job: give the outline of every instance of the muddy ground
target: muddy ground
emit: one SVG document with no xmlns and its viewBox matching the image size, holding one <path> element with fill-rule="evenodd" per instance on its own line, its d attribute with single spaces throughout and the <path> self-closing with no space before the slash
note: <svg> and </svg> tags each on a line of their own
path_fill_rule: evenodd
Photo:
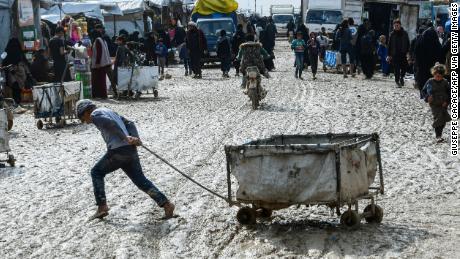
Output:
<svg viewBox="0 0 460 259">
<path fill-rule="evenodd" d="M 235 219 L 237 209 L 200 189 L 143 150 L 140 154 L 145 173 L 177 206 L 178 218 L 161 221 L 162 211 L 119 170 L 106 177 L 106 190 L 111 214 L 104 220 L 87 222 L 95 207 L 89 170 L 104 153 L 105 144 L 94 126 L 75 125 L 62 129 L 37 130 L 32 113 L 16 116 L 10 144 L 18 160 L 16 169 L 0 169 L 0 258 L 183 258 L 220 257 L 257 258 L 261 257 L 350 258 L 456 258 L 460 252 L 457 242 L 460 237 L 460 160 L 449 156 L 449 144 L 434 144 L 431 113 L 427 105 L 418 98 L 418 92 L 410 85 L 398 90 L 392 80 L 379 76 L 367 81 L 359 77 L 345 80 L 339 75 L 321 72 L 313 83 L 310 73 L 305 74 L 305 81 L 294 80 L 293 56 L 284 42 L 278 42 L 276 68 L 271 79 L 263 81 L 269 92 L 260 109 L 252 112 L 248 99 L 239 88 L 240 78 L 222 79 L 219 69 L 205 69 L 202 81 L 184 77 L 182 67 L 166 69 L 174 78 L 161 82 L 160 98 L 154 99 L 152 95 L 143 96 L 141 102 L 103 100 L 99 105 L 109 107 L 134 120 L 145 143 L 175 165 L 212 189 L 226 194 L 226 177 L 224 145 L 241 143 L 275 134 L 333 133 L 350 132 L 367 133 L 376 132 L 380 133 L 386 193 L 376 201 L 384 208 L 384 219 L 381 225 L 363 224 L 358 230 L 350 231 L 340 226 L 338 217 L 325 207 L 299 208 L 294 207 L 274 212 L 271 221 L 261 221 L 253 227 L 240 226 Z"/>
</svg>

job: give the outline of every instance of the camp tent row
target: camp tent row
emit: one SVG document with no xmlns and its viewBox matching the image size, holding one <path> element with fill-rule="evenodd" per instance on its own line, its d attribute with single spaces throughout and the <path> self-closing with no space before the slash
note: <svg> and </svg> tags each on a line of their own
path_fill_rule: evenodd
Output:
<svg viewBox="0 0 460 259">
<path fill-rule="evenodd" d="M 155 10 L 160 14 L 162 6 L 167 6 L 173 3 L 182 3 L 182 0 L 102 0 L 98 1 L 90 0 L 89 1 L 69 2 L 65 2 L 57 3 L 48 9 L 41 8 L 41 19 L 48 21 L 52 23 L 56 23 L 66 15 L 72 15 L 83 14 L 87 17 L 91 18 L 95 18 L 105 23 L 106 31 L 108 35 L 113 35 L 122 28 L 130 32 L 135 31 L 144 32 L 144 12 Z"/>
</svg>

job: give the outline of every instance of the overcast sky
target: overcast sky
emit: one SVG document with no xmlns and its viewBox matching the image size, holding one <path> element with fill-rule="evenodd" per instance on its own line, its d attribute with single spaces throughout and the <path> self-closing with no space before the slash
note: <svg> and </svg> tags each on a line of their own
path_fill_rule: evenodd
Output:
<svg viewBox="0 0 460 259">
<path fill-rule="evenodd" d="M 267 16 L 269 15 L 269 11 L 270 5 L 289 4 L 295 5 L 293 6 L 296 7 L 300 7 L 300 4 L 301 0 L 257 0 L 257 11 L 259 14 L 262 6 L 263 8 L 263 14 L 261 15 Z M 237 0 L 238 4 L 239 2 L 239 7 L 245 9 L 249 9 L 254 10 L 254 1 L 256 0 Z"/>
</svg>

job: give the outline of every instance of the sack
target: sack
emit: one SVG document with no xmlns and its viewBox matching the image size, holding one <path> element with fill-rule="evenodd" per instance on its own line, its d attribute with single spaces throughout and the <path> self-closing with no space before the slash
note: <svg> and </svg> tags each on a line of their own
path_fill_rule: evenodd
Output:
<svg viewBox="0 0 460 259">
<path fill-rule="evenodd" d="M 332 51 L 326 51 L 325 57 L 324 60 L 325 65 L 326 65 L 333 68 L 336 67 L 337 63 L 337 53 Z"/>
</svg>

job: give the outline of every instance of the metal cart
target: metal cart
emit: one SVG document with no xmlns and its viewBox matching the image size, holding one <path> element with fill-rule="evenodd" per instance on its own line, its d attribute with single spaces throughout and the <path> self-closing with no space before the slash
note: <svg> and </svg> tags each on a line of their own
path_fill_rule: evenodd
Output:
<svg viewBox="0 0 460 259">
<path fill-rule="evenodd" d="M 159 75 L 157 66 L 139 66 L 135 65 L 130 67 L 118 67 L 118 76 L 117 89 L 119 93 L 126 92 L 134 92 L 134 98 L 138 99 L 143 91 L 147 91 L 152 90 L 154 97 L 158 97 L 158 87 Z"/>
<path fill-rule="evenodd" d="M 41 129 L 45 126 L 49 127 L 55 125 L 61 127 L 65 126 L 67 120 L 73 120 L 77 119 L 75 113 L 76 103 L 80 98 L 81 86 L 81 82 L 75 81 L 73 82 L 55 83 L 47 84 L 39 86 L 35 86 L 33 90 L 34 110 L 34 115 L 37 120 L 36 125 L 38 129 Z"/>
<path fill-rule="evenodd" d="M 11 150 L 9 144 L 8 122 L 8 118 L 7 111 L 6 109 L 0 109 L 0 153 L 5 154 L 7 158 L 0 158 L 1 163 L 5 162 L 9 164 L 10 166 L 14 167 L 16 159 L 15 161 L 14 155 L 10 154 Z"/>
<path fill-rule="evenodd" d="M 379 143 L 379 137 L 376 133 L 372 134 L 348 134 L 341 134 L 274 136 L 270 138 L 254 141 L 240 146 L 226 146 L 228 197 L 229 204 L 240 206 L 237 216 L 238 221 L 242 224 L 254 224 L 257 217 L 270 217 L 273 210 L 283 209 L 293 205 L 324 205 L 336 210 L 342 224 L 349 227 L 357 227 L 363 218 L 368 222 L 381 223 L 383 216 L 383 209 L 374 203 L 376 195 L 384 193 L 384 186 Z M 358 203 L 362 200 L 371 200 L 362 213 L 358 212 Z M 232 175 L 238 182 L 238 190 L 234 194 L 232 188 Z M 343 205 L 347 210 L 341 212 Z M 379 181 L 375 182 L 377 174 Z"/>
</svg>

